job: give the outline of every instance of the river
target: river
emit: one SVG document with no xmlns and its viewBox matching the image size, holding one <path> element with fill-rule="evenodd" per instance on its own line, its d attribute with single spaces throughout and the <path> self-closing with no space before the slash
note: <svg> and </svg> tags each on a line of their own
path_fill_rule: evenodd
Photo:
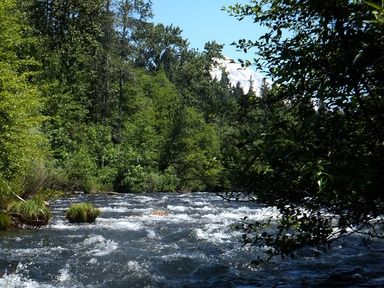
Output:
<svg viewBox="0 0 384 288">
<path fill-rule="evenodd" d="M 314 257 L 311 249 L 300 252 L 296 258 L 287 260 L 274 259 L 267 266 L 255 267 L 250 264 L 257 252 L 257 247 L 243 247 L 240 241 L 242 233 L 233 228 L 235 223 L 241 218 L 247 215 L 252 219 L 261 219 L 276 212 L 272 209 L 262 208 L 254 203 L 227 202 L 213 193 L 195 193 L 189 194 L 167 193 L 150 194 L 84 195 L 62 198 L 51 203 L 53 216 L 48 226 L 37 230 L 8 231 L 0 232 L 0 287 L 112 287 L 231 287 L 245 288 L 254 287 L 384 287 L 384 254 L 373 253 L 366 250 L 358 237 L 351 237 L 336 242 L 330 252 Z M 70 224 L 65 218 L 65 210 L 74 202 L 89 202 L 103 211 L 100 217 L 93 224 Z"/>
</svg>

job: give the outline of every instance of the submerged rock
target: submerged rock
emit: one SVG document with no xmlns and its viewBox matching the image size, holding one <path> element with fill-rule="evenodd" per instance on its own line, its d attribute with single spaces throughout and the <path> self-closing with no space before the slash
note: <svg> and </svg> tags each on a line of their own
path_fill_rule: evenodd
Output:
<svg viewBox="0 0 384 288">
<path fill-rule="evenodd" d="M 150 214 L 150 215 L 161 216 L 168 216 L 169 214 L 169 213 L 165 211 L 155 210 L 156 211 L 152 211 Z"/>
</svg>

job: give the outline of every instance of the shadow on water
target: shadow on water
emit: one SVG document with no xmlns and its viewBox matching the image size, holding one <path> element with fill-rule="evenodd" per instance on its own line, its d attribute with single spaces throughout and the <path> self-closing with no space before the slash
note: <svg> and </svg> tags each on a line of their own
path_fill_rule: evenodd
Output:
<svg viewBox="0 0 384 288">
<path fill-rule="evenodd" d="M 52 203 L 53 218 L 48 226 L 36 231 L 8 231 L 0 233 L 0 287 L 204 287 L 384 287 L 384 254 L 371 254 L 360 247 L 358 238 L 344 239 L 336 243 L 330 253 L 314 258 L 311 250 L 302 251 L 295 260 L 276 260 L 261 268 L 250 265 L 257 251 L 256 247 L 242 247 L 240 241 L 241 233 L 233 229 L 233 225 L 237 220 L 246 215 L 255 219 L 269 216 L 274 211 L 262 209 L 258 205 L 223 201 L 217 195 L 208 193 L 180 194 L 165 193 L 159 194 L 79 195 L 75 199 L 63 198 Z M 65 218 L 65 210 L 75 202 L 90 202 L 104 212 L 93 224 L 70 224 Z"/>
</svg>

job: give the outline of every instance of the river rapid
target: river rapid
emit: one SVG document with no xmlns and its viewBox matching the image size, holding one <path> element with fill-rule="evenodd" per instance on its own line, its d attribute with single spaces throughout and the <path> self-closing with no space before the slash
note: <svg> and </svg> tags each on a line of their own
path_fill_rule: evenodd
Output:
<svg viewBox="0 0 384 288">
<path fill-rule="evenodd" d="M 260 207 L 254 203 L 227 202 L 214 193 L 195 193 L 189 194 L 159 193 L 151 194 L 84 195 L 59 199 L 51 203 L 53 216 L 48 226 L 37 230 L 8 231 L 0 232 L 0 287 L 152 287 L 236 287 L 240 288 L 259 287 L 384 287 L 384 254 L 368 252 L 362 245 L 359 237 L 350 237 L 336 242 L 330 252 L 314 258 L 312 249 L 300 252 L 294 260 L 275 259 L 263 267 L 256 267 L 250 264 L 256 257 L 257 247 L 243 247 L 240 241 L 242 233 L 233 228 L 235 223 L 244 216 L 259 220 L 277 213 L 273 209 Z M 103 211 L 93 224 L 70 224 L 65 218 L 65 212 L 70 205 L 79 202 L 89 202 Z M 384 243 L 373 243 L 374 248 L 380 248 Z"/>
</svg>

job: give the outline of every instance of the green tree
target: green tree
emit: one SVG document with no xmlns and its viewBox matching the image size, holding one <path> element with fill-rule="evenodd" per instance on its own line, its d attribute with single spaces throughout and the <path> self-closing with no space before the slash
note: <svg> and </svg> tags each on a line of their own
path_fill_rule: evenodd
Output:
<svg viewBox="0 0 384 288">
<path fill-rule="evenodd" d="M 219 154 L 213 126 L 205 123 L 201 113 L 196 112 L 194 108 L 184 105 L 182 99 L 175 86 L 167 78 L 164 71 L 154 72 L 149 72 L 145 70 L 137 70 L 134 74 L 134 81 L 127 82 L 124 89 L 130 101 L 125 104 L 124 111 L 130 111 L 125 116 L 122 134 L 121 151 L 117 181 L 117 187 L 123 191 L 163 191 L 171 186 L 176 189 L 196 190 L 200 188 L 217 186 L 221 167 L 219 162 L 213 159 Z"/>
<path fill-rule="evenodd" d="M 132 36 L 141 32 L 146 20 L 152 16 L 152 11 L 151 9 L 152 1 L 133 1 L 125 0 L 118 3 L 117 26 L 121 29 L 120 35 L 119 72 L 119 96 L 118 129 L 119 137 L 122 129 L 122 118 L 123 104 L 125 97 L 124 84 L 126 79 L 130 74 L 130 68 L 128 60 L 133 58 L 133 39 L 135 38 Z"/>
<path fill-rule="evenodd" d="M 184 104 L 188 106 L 196 108 L 199 112 L 203 113 L 206 122 L 213 122 L 218 105 L 218 98 L 216 98 L 222 88 L 217 80 L 213 80 L 210 73 L 213 66 L 218 64 L 217 63 L 216 59 L 222 57 L 221 52 L 222 46 L 213 41 L 213 43 L 207 42 L 205 46 L 205 50 L 201 53 L 193 49 L 189 50 L 185 48 L 180 51 L 180 55 L 178 63 L 172 73 L 171 81 L 175 84 L 183 97 Z"/>
<path fill-rule="evenodd" d="M 9 181 L 19 177 L 24 177 L 35 162 L 46 162 L 49 151 L 48 143 L 41 131 L 41 125 L 44 118 L 41 113 L 45 103 L 38 88 L 34 83 L 34 79 L 40 68 L 40 64 L 29 52 L 37 46 L 37 40 L 33 36 L 24 13 L 20 10 L 19 1 L 3 0 L 0 6 L 0 55 L 0 176 Z"/>
<path fill-rule="evenodd" d="M 379 25 L 368 25 L 363 21 L 372 18 L 368 6 L 358 1 L 254 1 L 248 5 L 238 4 L 228 7 L 229 12 L 239 18 L 252 17 L 255 22 L 266 27 L 268 32 L 255 42 L 243 40 L 237 42 L 238 47 L 245 50 L 256 48 L 256 60 L 260 69 L 264 68 L 277 85 L 267 101 L 262 101 L 262 107 L 269 107 L 264 117 L 265 125 L 244 139 L 244 144 L 253 144 L 251 167 L 255 167 L 247 181 L 250 193 L 257 197 L 257 201 L 278 207 L 281 215 L 275 230 L 265 230 L 265 223 L 244 223 L 240 226 L 248 232 L 244 242 L 268 247 L 268 256 L 280 255 L 286 256 L 305 246 L 328 247 L 334 240 L 349 234 L 360 233 L 370 237 L 383 238 L 382 220 L 376 218 L 384 212 L 382 199 L 383 187 L 383 164 L 380 160 L 383 156 L 384 123 L 383 112 L 383 68 L 377 55 L 383 55 L 383 46 L 379 39 L 383 39 L 383 27 Z"/>
<path fill-rule="evenodd" d="M 154 25 L 153 23 L 146 23 L 142 32 L 136 35 L 135 41 L 139 44 L 139 53 L 136 59 L 136 64 L 142 67 L 146 67 L 149 71 L 158 71 L 162 68 L 170 80 L 173 81 L 175 67 L 177 67 L 180 62 L 180 52 L 188 47 L 187 41 L 181 37 L 182 30 L 178 27 L 168 26 L 161 24 Z"/>
</svg>

